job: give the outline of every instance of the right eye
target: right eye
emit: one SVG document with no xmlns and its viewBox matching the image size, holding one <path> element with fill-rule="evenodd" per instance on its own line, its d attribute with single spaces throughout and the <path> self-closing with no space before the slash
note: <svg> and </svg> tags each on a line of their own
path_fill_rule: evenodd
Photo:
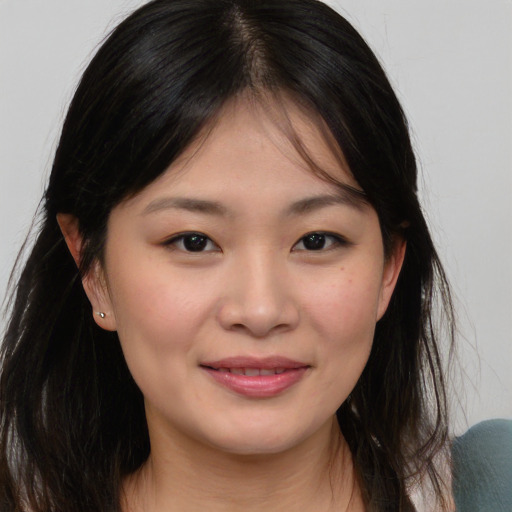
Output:
<svg viewBox="0 0 512 512">
<path fill-rule="evenodd" d="M 217 252 L 221 250 L 209 237 L 202 233 L 194 232 L 190 232 L 186 233 L 183 233 L 176 235 L 165 241 L 163 245 L 186 252 L 191 252 L 195 253 L 204 252 Z"/>
</svg>

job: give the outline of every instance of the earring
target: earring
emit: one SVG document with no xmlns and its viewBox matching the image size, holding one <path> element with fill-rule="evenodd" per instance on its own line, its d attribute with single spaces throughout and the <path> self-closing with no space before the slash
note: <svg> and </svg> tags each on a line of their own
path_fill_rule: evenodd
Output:
<svg viewBox="0 0 512 512">
<path fill-rule="evenodd" d="M 104 319 L 106 316 L 107 315 L 103 312 L 96 312 L 96 313 L 100 318 Z"/>
</svg>

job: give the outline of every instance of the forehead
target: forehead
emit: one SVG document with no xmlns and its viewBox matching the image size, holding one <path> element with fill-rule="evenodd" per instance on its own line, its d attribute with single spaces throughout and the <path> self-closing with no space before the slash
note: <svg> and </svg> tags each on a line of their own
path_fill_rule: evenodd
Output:
<svg viewBox="0 0 512 512">
<path fill-rule="evenodd" d="M 366 203 L 365 196 L 346 165 L 341 151 L 320 117 L 288 99 L 281 101 L 260 101 L 248 98 L 236 98 L 227 103 L 215 118 L 161 176 L 129 202 L 154 199 L 157 195 L 179 194 L 183 193 L 197 197 L 230 199 L 243 196 L 247 199 L 262 197 L 270 201 L 272 198 L 285 200 L 302 193 L 333 194 L 345 186 L 354 202 Z"/>
</svg>

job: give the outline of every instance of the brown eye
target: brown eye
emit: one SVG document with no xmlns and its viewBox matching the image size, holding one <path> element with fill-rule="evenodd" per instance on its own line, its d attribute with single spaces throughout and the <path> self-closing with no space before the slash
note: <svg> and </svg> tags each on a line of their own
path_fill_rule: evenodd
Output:
<svg viewBox="0 0 512 512">
<path fill-rule="evenodd" d="M 207 236 L 201 233 L 191 232 L 193 233 L 183 233 L 173 237 L 169 240 L 166 241 L 164 245 L 170 247 L 186 252 L 193 252 L 197 253 L 202 252 L 214 252 L 219 251 L 219 247 Z"/>
<path fill-rule="evenodd" d="M 206 247 L 208 242 L 208 238 L 206 236 L 197 234 L 189 235 L 183 237 L 183 245 L 186 250 L 192 252 L 198 252 L 203 251 Z"/>
<path fill-rule="evenodd" d="M 326 243 L 326 236 L 323 234 L 317 233 L 313 233 L 304 237 L 302 240 L 303 245 L 306 250 L 320 250 L 324 248 Z"/>
<path fill-rule="evenodd" d="M 338 246 L 347 245 L 347 243 L 341 236 L 322 232 L 313 232 L 304 236 L 294 245 L 293 250 L 300 251 L 318 251 L 330 249 Z"/>
</svg>

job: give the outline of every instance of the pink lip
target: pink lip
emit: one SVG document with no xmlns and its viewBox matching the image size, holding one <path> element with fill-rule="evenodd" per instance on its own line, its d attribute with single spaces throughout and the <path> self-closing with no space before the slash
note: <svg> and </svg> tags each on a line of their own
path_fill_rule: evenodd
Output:
<svg viewBox="0 0 512 512">
<path fill-rule="evenodd" d="M 249 356 L 238 356 L 234 357 L 224 358 L 220 360 L 202 362 L 200 366 L 206 366 L 214 368 L 256 368 L 269 369 L 276 368 L 295 369 L 310 366 L 305 363 L 297 361 L 281 356 L 271 356 L 262 358 L 258 358 Z"/>
<path fill-rule="evenodd" d="M 242 395 L 255 398 L 268 398 L 278 395 L 301 380 L 310 366 L 304 363 L 279 356 L 272 356 L 264 358 L 242 357 L 234 357 L 201 363 L 201 367 L 217 382 L 235 392 Z M 280 373 L 268 375 L 259 375 L 251 376 L 223 371 L 219 369 L 252 369 L 269 370 L 278 369 Z"/>
</svg>

